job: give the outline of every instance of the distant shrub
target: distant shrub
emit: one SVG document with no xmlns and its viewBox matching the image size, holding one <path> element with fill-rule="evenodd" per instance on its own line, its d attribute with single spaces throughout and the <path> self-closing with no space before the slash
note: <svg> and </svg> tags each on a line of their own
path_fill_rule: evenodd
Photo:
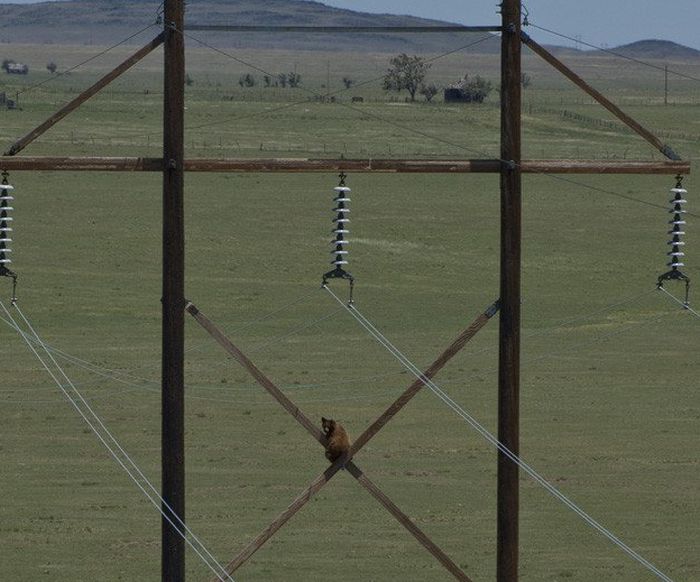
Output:
<svg viewBox="0 0 700 582">
<path fill-rule="evenodd" d="M 427 102 L 430 102 L 435 95 L 439 92 L 439 90 L 436 85 L 431 83 L 427 85 L 423 84 L 420 89 L 420 94 L 424 96 Z"/>
<path fill-rule="evenodd" d="M 247 73 L 239 77 L 239 86 L 246 88 L 254 87 L 257 83 L 255 78 L 251 73 Z"/>
<path fill-rule="evenodd" d="M 456 83 L 445 89 L 445 101 L 450 102 L 471 102 L 482 103 L 484 100 L 493 89 L 492 83 L 477 75 L 471 79 L 466 73 L 463 78 Z"/>
</svg>

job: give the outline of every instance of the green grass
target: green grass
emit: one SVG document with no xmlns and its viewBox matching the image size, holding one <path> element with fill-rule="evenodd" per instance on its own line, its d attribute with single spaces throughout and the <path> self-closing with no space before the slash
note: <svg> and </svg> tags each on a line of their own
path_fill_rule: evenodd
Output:
<svg viewBox="0 0 700 582">
<path fill-rule="evenodd" d="M 558 488 L 676 581 L 699 578 L 700 497 L 698 490 L 698 321 L 652 288 L 665 263 L 667 214 L 664 209 L 672 177 L 575 177 L 572 182 L 527 175 L 524 180 L 522 456 Z M 310 417 L 336 416 L 356 436 L 410 383 L 411 377 L 317 287 L 328 263 L 333 175 L 187 175 L 187 293 Z M 159 398 L 161 185 L 157 174 L 15 173 L 15 258 L 21 305 L 47 343 L 118 373 L 121 383 L 64 362 L 69 375 L 123 445 L 157 485 L 160 471 L 160 405 Z M 159 516 L 114 463 L 11 329 L 2 324 L 2 454 L 0 526 L 2 580 L 156 580 L 159 576 Z M 498 294 L 498 176 L 353 175 L 351 270 L 357 279 L 357 306 L 420 367 L 427 365 Z M 187 148 L 190 156 L 480 157 L 498 155 L 498 111 L 496 95 L 479 108 L 395 102 L 374 84 L 362 88 L 366 101 L 355 108 L 313 102 L 298 90 L 241 90 L 236 81 L 245 68 L 199 49 L 189 55 L 188 127 Z M 189 525 L 223 563 L 267 525 L 326 464 L 321 449 L 190 319 L 187 324 L 187 512 Z M 430 393 L 420 394 L 358 455 L 357 463 L 476 581 L 495 576 L 495 452 Z M 340 474 L 238 572 L 237 580 L 449 580 L 445 571 L 346 474 Z M 25 150 L 27 154 L 159 155 L 160 64 L 156 55 Z M 536 486 L 522 478 L 522 580 L 652 580 L 651 576 Z M 525 93 L 524 145 L 526 157 L 659 158 L 651 148 L 625 129 L 598 123 L 611 117 L 532 59 L 525 61 L 534 83 Z M 697 84 L 678 81 L 668 108 L 659 99 L 658 76 L 602 59 L 574 65 L 694 163 L 700 159 Z M 496 427 L 497 320 L 492 322 L 440 374 L 437 382 L 491 431 Z M 263 52 L 242 57 L 285 72 L 297 64 L 308 89 L 324 93 L 329 62 L 334 90 L 345 73 L 362 80 L 382 75 L 388 56 Z M 21 95 L 22 111 L 0 111 L 0 135 L 6 143 L 26 132 L 130 51 Z M 434 65 L 435 79 L 456 78 L 465 67 L 496 79 L 496 58 L 478 57 L 466 64 L 453 56 Z M 39 71 L 46 47 L 15 47 L 12 58 L 39 63 L 27 80 L 2 76 L 9 94 L 44 78 Z M 696 224 L 688 219 L 688 275 L 700 279 Z M 89 49 L 51 47 L 59 64 L 80 61 Z M 189 580 L 204 580 L 210 573 L 190 551 L 187 566 Z M 688 177 L 689 209 L 697 213 L 695 177 Z M 649 204 L 635 203 L 585 186 L 634 197 Z"/>
</svg>

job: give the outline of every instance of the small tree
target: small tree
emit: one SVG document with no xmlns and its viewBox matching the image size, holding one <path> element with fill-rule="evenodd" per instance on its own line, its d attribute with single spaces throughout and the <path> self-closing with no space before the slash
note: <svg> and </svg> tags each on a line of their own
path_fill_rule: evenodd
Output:
<svg viewBox="0 0 700 582">
<path fill-rule="evenodd" d="M 342 78 L 342 82 L 346 89 L 350 89 L 351 87 L 355 82 L 354 80 L 346 76 Z"/>
<path fill-rule="evenodd" d="M 9 73 L 9 71 L 10 65 L 15 64 L 15 61 L 11 59 L 4 59 L 1 66 L 3 70 L 7 73 Z"/>
<path fill-rule="evenodd" d="M 52 74 L 56 73 L 57 67 L 56 63 L 52 61 L 53 62 L 49 62 L 46 66 L 47 70 Z"/>
<path fill-rule="evenodd" d="M 287 76 L 287 81 L 290 87 L 293 88 L 298 88 L 301 83 L 301 75 L 295 72 L 290 72 Z"/>
<path fill-rule="evenodd" d="M 415 94 L 423 83 L 428 70 L 431 65 L 422 58 L 415 55 L 411 57 L 404 53 L 402 53 L 391 59 L 390 66 L 383 80 L 383 89 L 390 91 L 395 91 L 399 92 L 404 89 L 408 91 L 410 96 L 411 101 L 415 101 Z"/>
<path fill-rule="evenodd" d="M 277 75 L 278 80 L 278 84 L 284 89 L 287 85 L 287 76 L 285 73 L 281 73 Z"/>
<path fill-rule="evenodd" d="M 439 90 L 435 84 L 430 84 L 428 85 L 422 84 L 420 90 L 420 94 L 424 96 L 426 100 L 426 102 L 430 102 L 435 95 L 437 94 Z"/>
</svg>

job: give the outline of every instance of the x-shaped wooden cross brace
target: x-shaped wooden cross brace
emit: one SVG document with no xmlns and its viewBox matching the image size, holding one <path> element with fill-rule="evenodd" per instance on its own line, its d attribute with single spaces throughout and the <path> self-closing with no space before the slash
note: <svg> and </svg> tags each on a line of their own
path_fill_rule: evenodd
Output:
<svg viewBox="0 0 700 582">
<path fill-rule="evenodd" d="M 430 366 L 421 377 L 415 380 L 352 444 L 347 454 L 341 457 L 312 481 L 308 487 L 264 530 L 254 539 L 232 560 L 226 566 L 225 571 L 230 575 L 246 561 L 296 513 L 343 467 L 421 543 L 455 578 L 464 582 L 471 582 L 470 578 L 421 530 L 374 484 L 352 460 L 355 454 L 361 450 L 420 390 L 453 356 L 457 354 L 498 311 L 500 303 L 496 301 L 474 320 Z M 326 435 L 205 316 L 189 301 L 185 308 L 209 334 L 254 377 L 257 382 L 269 393 L 325 448 L 327 441 Z"/>
</svg>

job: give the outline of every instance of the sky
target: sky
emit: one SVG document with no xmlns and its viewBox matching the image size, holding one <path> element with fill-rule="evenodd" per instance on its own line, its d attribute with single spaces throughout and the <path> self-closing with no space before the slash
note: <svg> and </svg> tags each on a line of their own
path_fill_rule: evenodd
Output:
<svg viewBox="0 0 700 582">
<path fill-rule="evenodd" d="M 525 0 L 524 5 L 528 12 L 531 23 L 592 44 L 609 48 L 636 41 L 653 38 L 673 41 L 700 50 L 700 0 Z M 319 0 L 328 5 L 366 12 L 406 14 L 470 25 L 500 24 L 497 8 L 498 0 Z M 573 46 L 577 44 L 531 27 L 525 29 L 535 40 L 547 44 L 558 44 Z M 0 4 L 17 3 L 34 3 L 41 0 L 0 0 Z"/>
</svg>

